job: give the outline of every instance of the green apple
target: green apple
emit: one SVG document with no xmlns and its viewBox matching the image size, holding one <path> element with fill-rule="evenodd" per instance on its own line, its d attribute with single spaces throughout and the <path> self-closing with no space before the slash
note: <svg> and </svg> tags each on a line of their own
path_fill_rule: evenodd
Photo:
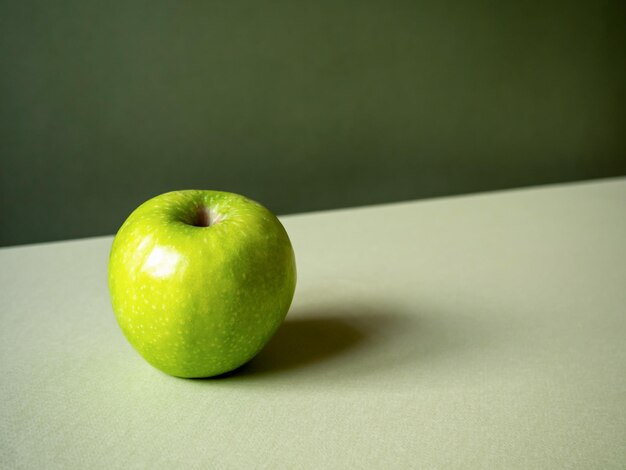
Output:
<svg viewBox="0 0 626 470">
<path fill-rule="evenodd" d="M 173 376 L 190 378 L 209 377 L 230 371 L 247 362 L 261 350 L 284 320 L 292 300 L 296 283 L 295 257 L 288 235 L 276 216 L 263 206 L 241 195 L 221 191 L 185 190 L 166 193 L 149 200 L 137 208 L 122 225 L 113 242 L 109 262 L 109 288 L 112 304 L 119 326 L 130 343 L 146 361 L 158 369 Z"/>
</svg>

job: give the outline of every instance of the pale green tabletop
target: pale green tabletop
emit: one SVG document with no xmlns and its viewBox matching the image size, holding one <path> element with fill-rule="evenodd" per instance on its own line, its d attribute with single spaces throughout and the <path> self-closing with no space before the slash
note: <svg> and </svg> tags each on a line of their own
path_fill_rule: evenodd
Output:
<svg viewBox="0 0 626 470">
<path fill-rule="evenodd" d="M 285 468 L 294 469 L 375 468 L 596 469 L 626 468 L 626 179 L 621 179 L 283 217 L 298 258 L 299 282 L 294 303 L 285 324 L 267 348 L 252 363 L 226 378 L 206 380 L 174 379 L 151 368 L 127 344 L 116 324 L 107 296 L 106 269 L 111 237 L 2 249 L 0 258 L 0 468 Z"/>
</svg>

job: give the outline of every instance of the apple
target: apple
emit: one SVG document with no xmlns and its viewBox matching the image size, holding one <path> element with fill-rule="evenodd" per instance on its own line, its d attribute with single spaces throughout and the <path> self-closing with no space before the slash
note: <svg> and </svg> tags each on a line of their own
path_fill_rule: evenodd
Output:
<svg viewBox="0 0 626 470">
<path fill-rule="evenodd" d="M 122 225 L 114 239 L 109 258 L 108 282 L 112 306 L 118 323 L 126 338 L 145 360 L 157 369 L 173 376 L 189 378 L 211 377 L 236 369 L 256 355 L 274 334 L 286 316 L 294 294 L 296 282 L 295 256 L 288 234 L 276 216 L 260 204 L 240 195 L 227 192 L 203 190 L 180 190 L 166 193 L 150 199 L 135 209 Z"/>
</svg>

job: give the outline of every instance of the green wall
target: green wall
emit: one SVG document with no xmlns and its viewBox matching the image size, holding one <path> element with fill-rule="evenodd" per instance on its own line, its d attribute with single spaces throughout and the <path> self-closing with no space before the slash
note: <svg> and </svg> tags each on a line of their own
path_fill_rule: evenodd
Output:
<svg viewBox="0 0 626 470">
<path fill-rule="evenodd" d="M 591 0 L 570 2 L 366 1 L 275 2 L 145 1 L 39 1 L 0 1 L 0 244 L 7 245 L 113 233 L 132 209 L 147 198 L 174 188 L 210 188 L 240 192 L 259 200 L 279 214 L 626 174 L 624 99 L 626 36 L 624 2 Z"/>
</svg>

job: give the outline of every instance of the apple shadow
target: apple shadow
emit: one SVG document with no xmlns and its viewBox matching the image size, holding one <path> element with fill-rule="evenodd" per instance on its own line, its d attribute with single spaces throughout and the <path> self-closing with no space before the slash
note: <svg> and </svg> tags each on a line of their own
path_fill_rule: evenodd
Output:
<svg viewBox="0 0 626 470">
<path fill-rule="evenodd" d="M 256 357 L 236 371 L 237 375 L 247 375 L 282 371 L 309 366 L 324 361 L 353 349 L 366 339 L 366 334 L 342 318 L 321 317 L 317 318 L 298 318 L 285 321 L 279 330 L 266 346 Z"/>
<path fill-rule="evenodd" d="M 299 380 L 315 377 L 323 382 L 346 383 L 357 377 L 382 377 L 386 374 L 395 373 L 408 366 L 409 370 L 423 364 L 426 370 L 441 360 L 446 361 L 452 356 L 457 357 L 460 365 L 467 358 L 475 357 L 480 351 L 494 348 L 494 339 L 484 324 L 461 315 L 452 315 L 427 309 L 422 313 L 400 311 L 388 304 L 363 303 L 350 305 L 338 304 L 297 307 L 291 312 L 272 339 L 251 361 L 232 371 L 221 375 L 197 380 L 202 381 L 227 383 L 232 382 L 242 383 L 259 379 L 289 378 Z"/>
<path fill-rule="evenodd" d="M 394 316 L 379 312 L 347 310 L 343 308 L 320 308 L 307 310 L 299 309 L 289 315 L 271 340 L 252 360 L 233 371 L 215 377 L 212 379 L 250 378 L 314 367 L 322 363 L 327 363 L 349 354 L 365 346 L 365 344 L 374 340 L 376 335 L 384 331 L 386 327 L 398 319 Z"/>
</svg>

